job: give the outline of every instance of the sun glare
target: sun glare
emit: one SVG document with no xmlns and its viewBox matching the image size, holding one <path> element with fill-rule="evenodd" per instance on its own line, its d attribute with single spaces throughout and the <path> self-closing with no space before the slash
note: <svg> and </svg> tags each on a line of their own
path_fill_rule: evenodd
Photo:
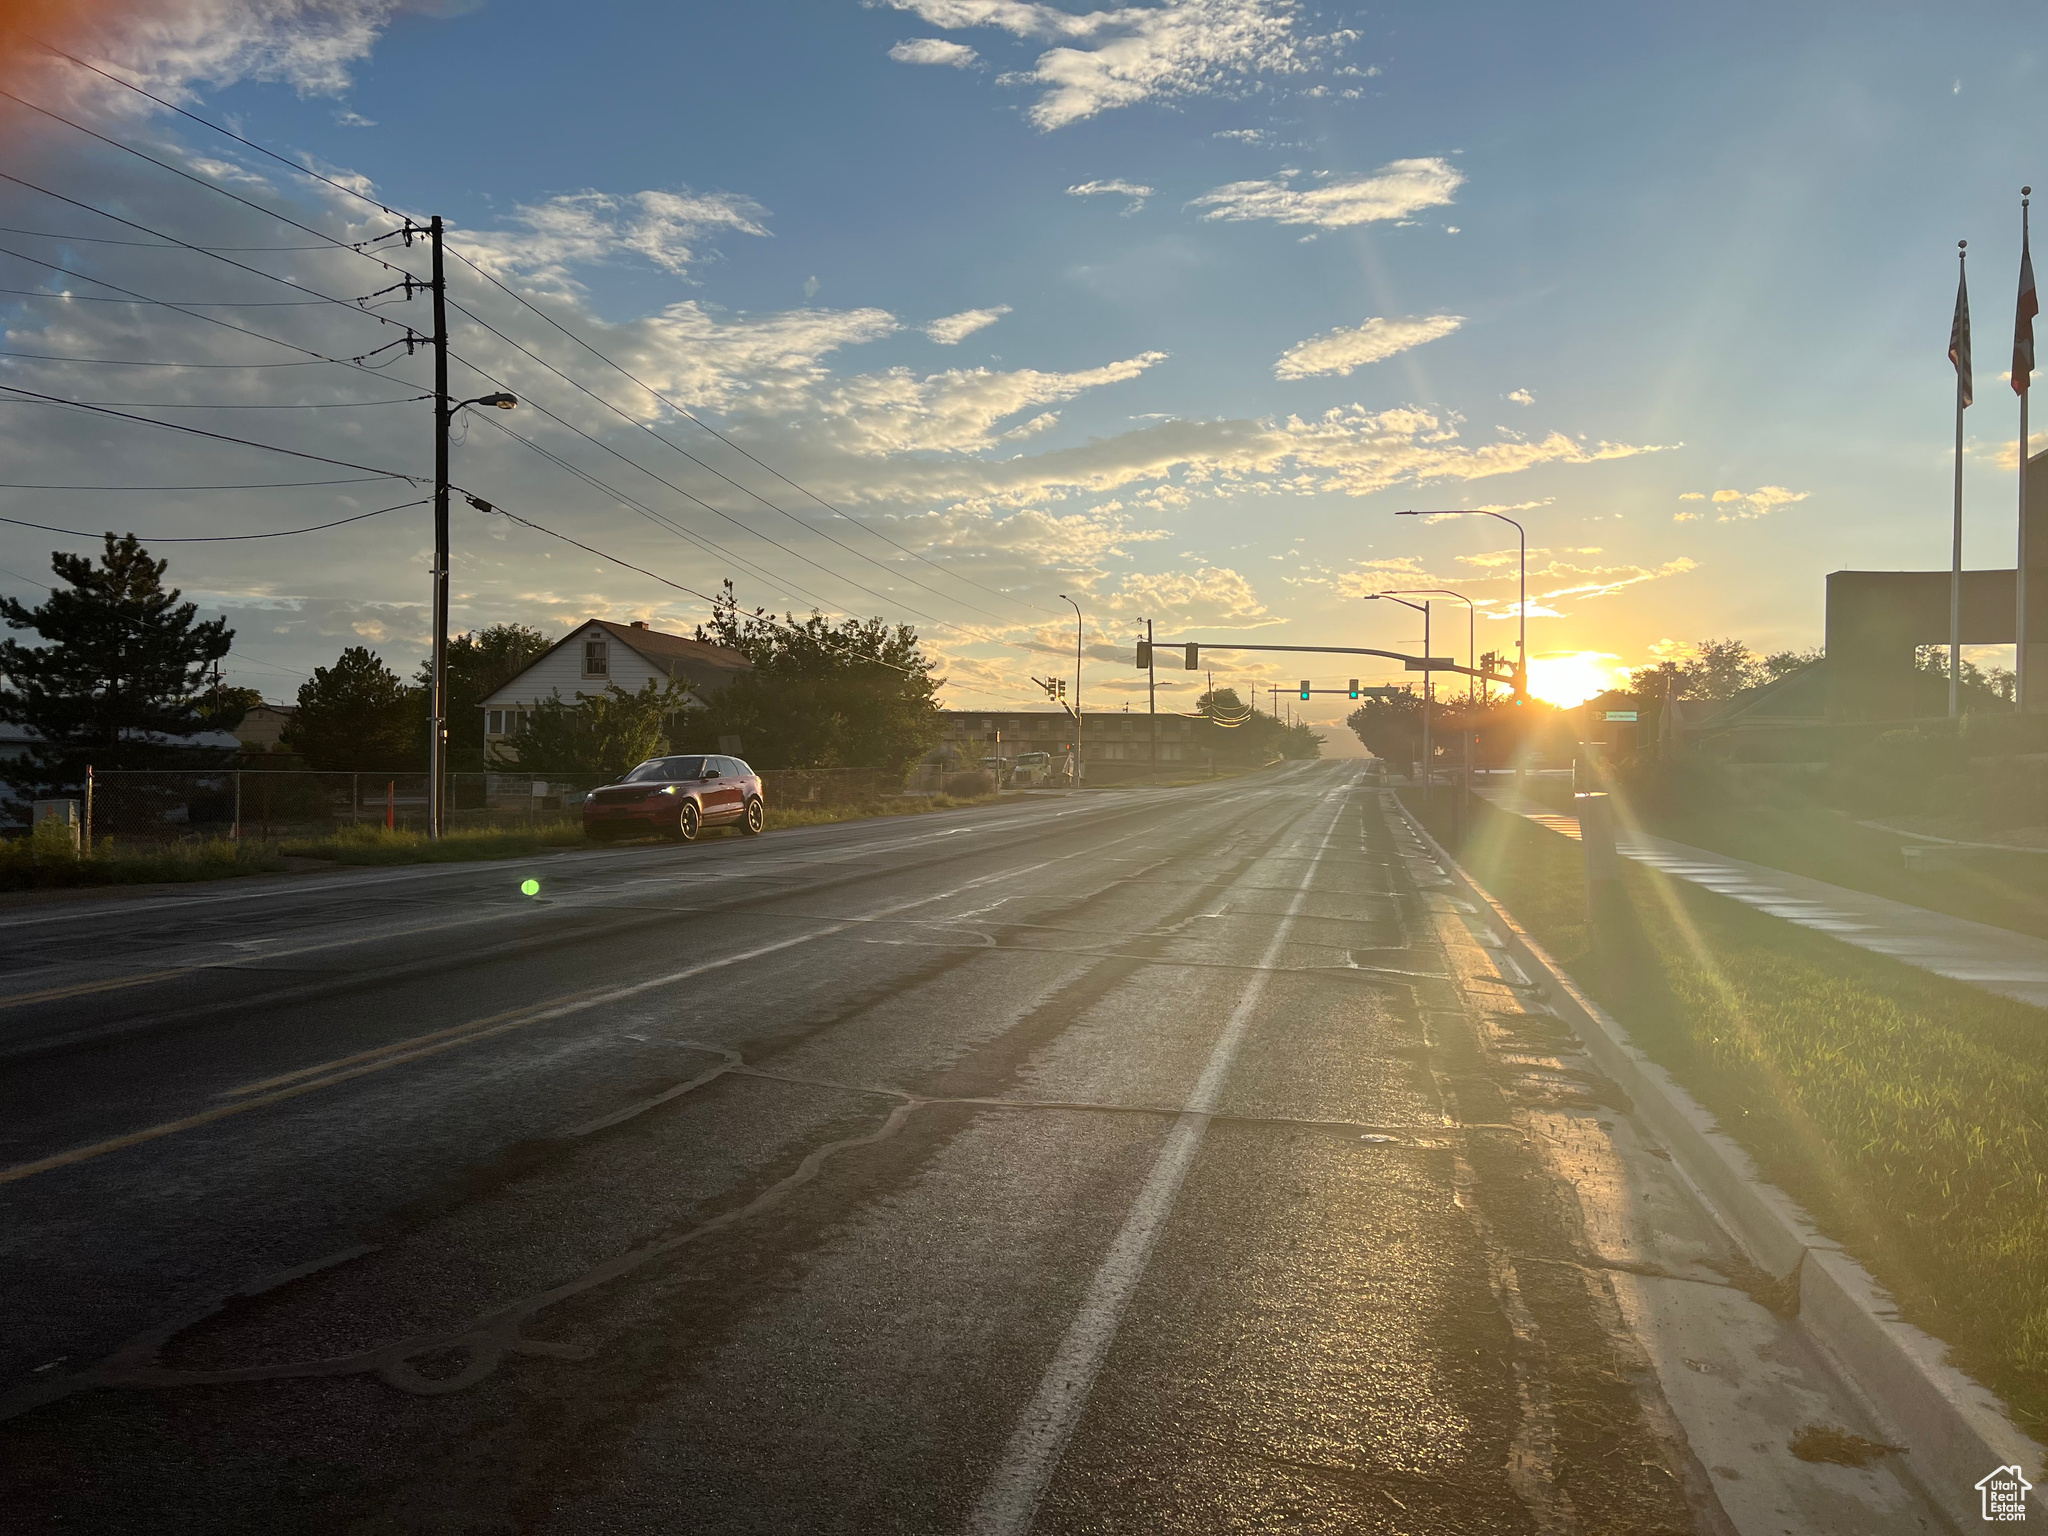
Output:
<svg viewBox="0 0 2048 1536">
<path fill-rule="evenodd" d="M 1535 697 L 1563 707 L 1575 706 L 1625 681 L 1611 653 L 1580 652 L 1560 655 L 1532 657 L 1529 663 L 1529 690 Z"/>
</svg>

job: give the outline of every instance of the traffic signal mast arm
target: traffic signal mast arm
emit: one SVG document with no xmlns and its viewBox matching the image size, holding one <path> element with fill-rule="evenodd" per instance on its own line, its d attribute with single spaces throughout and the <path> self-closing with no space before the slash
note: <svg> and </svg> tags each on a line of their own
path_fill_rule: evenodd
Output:
<svg viewBox="0 0 2048 1536">
<path fill-rule="evenodd" d="M 1409 671 L 1444 671 L 1485 679 L 1519 691 L 1513 668 L 1493 669 L 1462 666 L 1447 658 L 1425 658 L 1378 648 L 1196 642 L 1174 642 L 1184 647 L 1187 670 L 1197 670 L 1199 650 L 1257 651 L 1377 657 L 1402 662 Z M 1150 648 L 1141 640 L 1137 665 L 1141 667 L 1148 665 Z"/>
</svg>

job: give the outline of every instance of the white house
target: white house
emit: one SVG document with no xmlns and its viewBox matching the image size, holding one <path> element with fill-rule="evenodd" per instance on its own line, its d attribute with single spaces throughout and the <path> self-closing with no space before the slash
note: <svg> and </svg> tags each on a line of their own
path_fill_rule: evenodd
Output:
<svg viewBox="0 0 2048 1536">
<path fill-rule="evenodd" d="M 753 668 L 743 655 L 726 647 L 651 630 L 644 622 L 621 624 L 592 619 L 575 627 L 559 642 L 484 701 L 486 760 L 495 760 L 506 747 L 516 754 L 516 737 L 523 732 L 527 711 L 554 695 L 572 704 L 578 694 L 598 694 L 611 684 L 635 693 L 649 681 L 685 683 L 690 691 L 685 708 L 701 708 L 736 676 Z"/>
</svg>

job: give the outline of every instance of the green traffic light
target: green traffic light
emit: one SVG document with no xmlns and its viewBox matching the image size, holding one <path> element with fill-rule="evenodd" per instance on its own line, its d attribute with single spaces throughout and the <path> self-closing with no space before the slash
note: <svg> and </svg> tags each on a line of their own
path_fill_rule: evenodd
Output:
<svg viewBox="0 0 2048 1536">
<path fill-rule="evenodd" d="M 537 879 L 529 877 L 522 882 L 520 889 L 522 894 L 529 897 L 538 896 L 540 889 L 540 883 Z"/>
</svg>

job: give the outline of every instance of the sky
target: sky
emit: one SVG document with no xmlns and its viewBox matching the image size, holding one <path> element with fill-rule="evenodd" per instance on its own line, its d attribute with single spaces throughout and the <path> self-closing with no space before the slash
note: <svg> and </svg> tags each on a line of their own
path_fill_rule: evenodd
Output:
<svg viewBox="0 0 2048 1536">
<path fill-rule="evenodd" d="M 1042 705 L 1034 677 L 1072 673 L 1080 606 L 1084 708 L 1145 707 L 1131 644 L 1149 618 L 1160 641 L 1420 649 L 1421 616 L 1367 593 L 1435 587 L 1433 651 L 1514 650 L 1518 562 L 1513 530 L 1488 517 L 1396 518 L 1403 509 L 1495 508 L 1525 525 L 1533 686 L 1563 702 L 1709 636 L 1776 651 L 1820 644 L 1826 572 L 1947 565 L 1956 379 L 1946 357 L 1958 239 L 1970 240 L 1977 402 L 1966 415 L 1966 565 L 2012 563 L 2018 403 L 2006 383 L 2023 183 L 2048 173 L 2048 109 L 2034 13 L 2017 5 L 1341 5 L 1262 0 L 1158 0 L 1099 11 L 1020 0 L 751 0 L 750 4 L 358 0 L 8 0 L 0 98 L 0 383 L 9 384 L 0 516 L 66 530 L 138 532 L 190 597 L 237 629 L 228 677 L 282 701 L 346 644 L 367 644 L 408 674 L 429 648 L 431 516 L 417 501 L 432 470 L 429 364 L 403 342 L 431 322 L 402 286 L 427 260 L 389 211 L 447 220 L 455 392 L 515 391 L 516 411 L 465 411 L 451 476 L 468 493 L 609 556 L 455 502 L 452 625 L 639 619 L 685 633 L 726 578 L 745 605 L 909 622 L 940 660 L 954 708 Z M 1403 680 L 1398 663 L 1210 649 L 1216 680 L 1242 689 Z M 54 550 L 95 541 L 0 523 L 0 592 L 35 599 Z M 55 44 L 361 194 L 316 181 L 24 40 Z M 1187 708 L 1209 676 L 1162 672 L 1161 707 Z M 1292 705 L 1343 745 L 1344 698 Z M 336 528 L 240 542 L 169 542 L 304 528 L 377 512 Z"/>
</svg>

